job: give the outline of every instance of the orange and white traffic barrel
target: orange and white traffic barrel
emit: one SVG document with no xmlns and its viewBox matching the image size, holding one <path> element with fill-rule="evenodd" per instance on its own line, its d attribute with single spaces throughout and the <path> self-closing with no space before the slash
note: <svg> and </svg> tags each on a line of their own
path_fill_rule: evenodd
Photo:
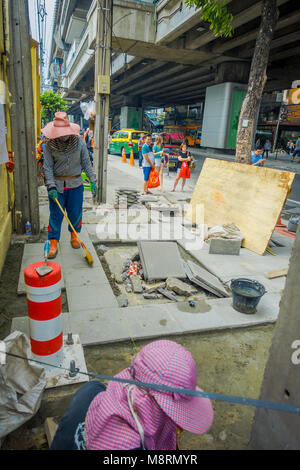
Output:
<svg viewBox="0 0 300 470">
<path fill-rule="evenodd" d="M 61 312 L 62 308 L 61 293 L 61 269 L 60 265 L 54 262 L 48 262 L 48 266 L 52 268 L 51 272 L 44 276 L 40 276 L 35 269 L 44 265 L 44 261 L 30 264 L 25 269 L 24 274 L 27 296 L 28 311 L 30 326 L 30 336 L 31 348 L 34 358 L 51 365 L 61 365 L 63 358 L 63 338 L 62 319 Z"/>
</svg>

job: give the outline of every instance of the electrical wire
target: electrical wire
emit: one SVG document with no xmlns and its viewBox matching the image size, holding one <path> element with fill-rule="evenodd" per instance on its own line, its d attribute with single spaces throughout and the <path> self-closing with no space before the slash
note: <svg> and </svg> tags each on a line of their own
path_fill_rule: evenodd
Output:
<svg viewBox="0 0 300 470">
<path fill-rule="evenodd" d="M 171 387 L 163 384 L 159 384 L 148 382 L 139 381 L 131 379 L 124 379 L 117 377 L 108 376 L 89 372 L 85 372 L 75 369 L 76 375 L 79 374 L 98 379 L 108 381 L 113 381 L 121 383 L 134 385 L 156 391 L 165 391 L 176 394 L 206 398 L 213 400 L 232 403 L 242 405 L 251 406 L 296 414 L 300 414 L 300 406 L 291 405 L 269 401 L 236 396 L 226 395 L 200 391 L 195 389 L 191 389 L 175 387 Z M 52 365 L 40 361 L 4 351 L 1 351 L 1 354 L 24 360 L 28 362 L 32 362 L 65 371 L 71 373 L 75 371 L 64 367 Z"/>
</svg>

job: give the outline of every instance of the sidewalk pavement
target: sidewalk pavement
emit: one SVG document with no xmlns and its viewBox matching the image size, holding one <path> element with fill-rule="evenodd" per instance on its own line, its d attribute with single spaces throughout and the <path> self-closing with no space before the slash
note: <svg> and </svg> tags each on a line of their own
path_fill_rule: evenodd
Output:
<svg viewBox="0 0 300 470">
<path fill-rule="evenodd" d="M 293 163 L 290 161 L 292 157 L 285 153 L 280 155 L 279 152 L 276 158 L 276 153 L 269 153 L 269 158 L 265 162 L 265 167 L 287 171 L 293 172 L 300 175 L 300 164 L 296 163 L 297 157 L 295 157 L 295 162 Z M 205 149 L 199 148 L 189 147 L 189 151 L 191 152 L 193 156 L 198 156 L 230 161 L 235 161 L 235 155 L 230 155 L 211 149 Z"/>
<path fill-rule="evenodd" d="M 89 267 L 84 260 L 82 250 L 75 250 L 71 248 L 66 224 L 64 222 L 60 247 L 61 264 L 68 301 L 69 313 L 62 313 L 63 331 L 66 335 L 71 328 L 72 332 L 79 335 L 81 342 L 84 346 L 135 339 L 154 338 L 187 333 L 252 326 L 276 322 L 281 295 L 285 282 L 285 277 L 269 281 L 265 279 L 264 272 L 270 269 L 280 268 L 288 266 L 293 241 L 277 234 L 284 248 L 277 248 L 276 256 L 267 255 L 261 256 L 242 248 L 240 256 L 222 255 L 220 259 L 208 254 L 208 248 L 206 244 L 198 249 L 189 249 L 187 244 L 192 233 L 187 234 L 187 227 L 183 232 L 182 239 L 175 239 L 189 256 L 209 270 L 213 270 L 224 283 L 228 283 L 230 279 L 246 275 L 262 282 L 266 285 L 268 292 L 261 301 L 256 315 L 243 315 L 232 308 L 232 298 L 207 298 L 203 300 L 196 300 L 196 310 L 192 312 L 187 301 L 145 305 L 134 305 L 123 308 L 119 307 L 114 293 L 90 239 L 90 229 L 93 225 L 84 222 L 81 235 L 94 259 L 94 268 Z M 119 186 L 129 186 L 142 191 L 143 179 L 143 171 L 137 166 L 122 163 L 120 157 L 109 156 L 108 165 L 108 202 L 114 202 L 115 188 Z M 166 194 L 154 189 L 153 194 L 170 197 L 179 200 L 191 197 L 195 176 L 187 183 L 187 190 L 184 194 L 180 191 L 169 194 L 175 178 L 175 172 L 165 177 Z M 28 317 L 17 317 L 12 321 L 12 331 L 19 330 L 29 334 Z M 90 193 L 86 192 L 84 204 L 90 214 L 94 213 Z M 31 245 L 24 253 L 24 258 L 29 255 L 36 257 L 36 250 L 41 251 L 41 246 Z M 161 234 L 167 227 L 167 221 L 158 220 L 155 222 L 159 227 Z M 44 209 L 41 213 L 42 222 L 46 223 L 48 206 L 44 205 Z M 20 274 L 20 279 L 23 274 L 25 259 Z M 94 231 L 97 224 L 93 221 Z M 194 315 L 199 309 L 200 315 Z"/>
</svg>

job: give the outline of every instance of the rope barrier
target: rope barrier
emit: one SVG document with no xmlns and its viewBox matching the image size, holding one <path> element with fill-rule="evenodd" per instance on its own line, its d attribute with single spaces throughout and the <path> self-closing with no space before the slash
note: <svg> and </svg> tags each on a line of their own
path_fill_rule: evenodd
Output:
<svg viewBox="0 0 300 470">
<path fill-rule="evenodd" d="M 300 414 L 300 406 L 296 406 L 268 401 L 228 395 L 206 392 L 202 392 L 192 389 L 179 388 L 167 386 L 162 384 L 160 385 L 153 383 L 142 382 L 137 380 L 125 379 L 87 372 L 83 372 L 77 369 L 77 373 L 94 378 L 109 381 L 114 381 L 116 382 L 130 384 L 156 391 L 162 391 L 180 394 L 190 396 L 195 396 L 204 398 L 208 398 L 212 400 L 227 402 L 242 405 L 251 406 L 296 414 Z M 6 355 L 28 361 L 70 372 L 71 370 L 63 367 L 52 365 L 33 359 L 29 359 L 25 357 L 10 353 L 5 352 Z"/>
</svg>

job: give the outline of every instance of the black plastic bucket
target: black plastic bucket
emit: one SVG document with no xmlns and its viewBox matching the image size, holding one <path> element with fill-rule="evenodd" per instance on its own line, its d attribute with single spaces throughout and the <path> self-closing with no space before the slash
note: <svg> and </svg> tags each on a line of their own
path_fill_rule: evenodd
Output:
<svg viewBox="0 0 300 470">
<path fill-rule="evenodd" d="M 230 287 L 232 291 L 233 304 L 233 308 L 238 311 L 242 313 L 249 314 L 253 314 L 256 312 L 256 308 L 262 296 L 266 293 L 266 289 L 262 284 L 257 281 L 249 279 L 243 278 L 239 278 L 231 281 Z"/>
</svg>

